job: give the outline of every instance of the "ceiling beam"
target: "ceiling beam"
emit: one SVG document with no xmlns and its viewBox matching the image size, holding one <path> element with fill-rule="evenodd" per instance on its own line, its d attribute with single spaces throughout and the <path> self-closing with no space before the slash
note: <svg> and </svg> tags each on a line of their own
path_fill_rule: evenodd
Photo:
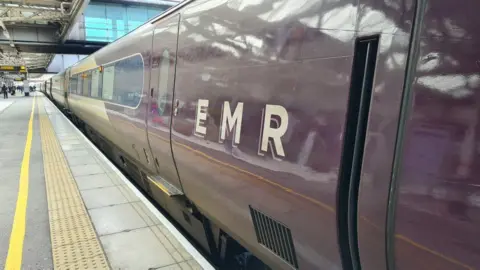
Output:
<svg viewBox="0 0 480 270">
<path fill-rule="evenodd" d="M 5 34 L 5 38 L 0 35 L 0 41 L 5 41 L 6 38 L 14 43 L 22 41 L 23 42 L 45 42 L 54 43 L 58 42 L 58 31 L 59 31 L 58 27 L 36 27 L 33 25 L 28 27 L 15 25 L 8 25 L 8 32 L 9 34 L 8 38 Z M 3 23 L 0 19 L 0 26 L 1 28 Z"/>
<path fill-rule="evenodd" d="M 23 16 L 11 17 L 0 17 L 0 21 L 7 22 L 31 22 L 33 23 L 37 21 L 63 21 L 68 22 L 69 18 L 59 12 L 54 12 L 48 11 L 50 12 L 43 11 L 46 13 L 44 14 L 35 14 L 32 16 L 27 17 Z"/>
<path fill-rule="evenodd" d="M 56 11 L 60 12 L 60 10 L 59 8 L 51 7 L 44 7 L 27 5 L 11 6 L 7 6 L 0 4 L 0 9 L 1 11 L 0 15 L 10 11 L 12 10 L 16 10 L 22 12 L 26 12 L 45 11 Z"/>
<path fill-rule="evenodd" d="M 13 38 L 10 34 L 4 23 L 0 20 L 0 28 L 4 29 L 3 30 L 3 35 L 8 39 L 9 43 L 9 45 L 13 48 L 15 48 L 14 41 L 13 43 Z"/>
<path fill-rule="evenodd" d="M 75 43 L 67 42 L 63 44 L 54 43 L 48 42 L 35 42 L 15 41 L 15 45 L 19 51 L 24 52 L 58 54 L 91 54 L 109 43 L 102 42 L 83 42 Z M 5 40 L 0 40 L 0 45 L 9 43 Z"/>
<path fill-rule="evenodd" d="M 23 0 L 8 0 L 6 1 L 2 1 L 2 5 L 5 6 L 10 7 L 10 6 L 14 7 L 17 5 L 30 5 L 46 7 L 60 7 L 60 3 L 62 2 L 55 0 L 35 0 L 37 1 L 31 0 L 27 1 Z"/>
</svg>

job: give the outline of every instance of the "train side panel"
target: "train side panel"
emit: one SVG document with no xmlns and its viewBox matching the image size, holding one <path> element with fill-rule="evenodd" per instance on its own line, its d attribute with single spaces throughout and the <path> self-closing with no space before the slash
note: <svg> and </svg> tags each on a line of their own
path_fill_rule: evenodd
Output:
<svg viewBox="0 0 480 270">
<path fill-rule="evenodd" d="M 75 81 L 70 86 L 69 105 L 75 117 L 86 124 L 86 128 L 99 133 L 107 143 L 108 152 L 113 160 L 125 171 L 158 203 L 198 241 L 206 250 L 210 249 L 202 222 L 189 211 L 187 198 L 181 196 L 174 198 L 170 197 L 162 181 L 167 181 L 181 193 L 182 189 L 174 163 L 169 139 L 171 107 L 171 99 L 173 95 L 176 45 L 179 15 L 173 14 L 172 19 L 164 18 L 158 22 L 146 25 L 83 60 L 72 68 L 71 79 Z M 152 35 L 156 35 L 154 42 L 157 50 L 152 54 Z M 102 82 L 97 82 L 97 70 L 100 66 Z M 146 129 L 146 120 L 150 128 Z M 164 49 L 169 50 L 166 56 Z"/>
<path fill-rule="evenodd" d="M 138 31 L 129 35 L 88 57 L 72 68 L 72 73 L 79 81 L 77 90 L 69 95 L 69 103 L 73 112 L 89 125 L 98 130 L 100 134 L 120 149 L 127 157 L 152 174 L 156 174 L 156 169 L 148 143 L 146 133 L 145 117 L 149 100 L 150 52 L 151 48 L 151 30 L 148 26 L 144 31 Z M 102 67 L 103 81 L 98 82 L 98 89 L 95 89 L 95 97 L 91 97 L 91 86 L 85 86 L 85 83 L 92 83 L 93 70 Z"/>
<path fill-rule="evenodd" d="M 52 98 L 60 105 L 71 109 L 74 115 L 109 141 L 120 152 L 111 154 L 118 164 L 138 175 L 135 180 L 192 235 L 206 248 L 222 248 L 222 234 L 216 235 L 218 226 L 273 269 L 341 269 L 357 263 L 364 269 L 427 269 L 474 269 L 480 267 L 478 182 L 479 108 L 480 69 L 478 47 L 480 40 L 475 28 L 479 23 L 474 11 L 479 5 L 473 0 L 467 0 L 467 10 L 445 0 L 430 1 L 426 8 L 419 41 L 411 39 L 412 25 L 421 18 L 413 17 L 422 0 L 379 1 L 375 0 L 304 1 L 266 0 L 255 1 L 197 0 L 154 23 L 149 23 L 83 60 L 65 73 L 52 78 Z M 355 176 L 359 188 L 352 198 L 345 173 L 351 169 L 346 161 L 349 154 L 359 162 Z M 413 43 L 421 45 L 412 86 L 404 79 L 409 62 L 417 60 L 408 53 Z M 166 180 L 187 196 L 171 197 L 145 176 Z M 347 145 L 352 126 L 363 132 L 359 144 Z M 356 98 L 365 108 L 353 115 Z M 120 154 L 136 165 L 131 167 L 118 160 Z M 371 90 L 365 99 L 353 90 Z M 361 86 L 356 77 L 366 69 Z M 212 231 L 215 235 L 213 243 L 206 238 Z M 362 67 L 357 59 L 368 59 Z M 352 156 L 357 149 L 361 150 L 359 157 Z M 358 41 L 366 41 L 364 50 Z"/>
<path fill-rule="evenodd" d="M 182 10 L 175 91 L 175 99 L 179 100 L 178 115 L 173 118 L 172 147 L 185 193 L 206 215 L 274 269 L 288 269 L 293 266 L 303 269 L 341 269 L 341 261 L 338 250 L 335 203 L 343 124 L 348 97 L 357 14 L 353 1 L 345 0 L 327 4 L 318 0 L 289 5 L 284 1 L 215 1 L 196 1 Z M 264 138 L 266 129 L 281 135 L 276 140 Z M 273 243 L 266 243 L 262 236 L 270 233 L 278 236 L 268 237 Z M 334 17 L 341 13 L 342 23 L 337 24 Z M 276 237 L 286 238 L 275 245 Z M 265 114 L 274 115 L 266 121 Z"/>
<path fill-rule="evenodd" d="M 480 50 L 480 35 L 478 31 L 480 20 L 477 11 L 480 7 L 480 2 L 473 0 L 463 1 L 461 7 L 449 0 L 428 1 L 421 30 L 419 58 L 415 65 L 414 82 L 409 89 L 411 96 L 408 106 L 405 129 L 402 134 L 403 148 L 400 154 L 399 171 L 395 180 L 396 194 L 395 215 L 389 216 L 395 229 L 390 231 L 390 263 L 398 269 L 480 269 L 480 199 L 480 147 Z"/>
<path fill-rule="evenodd" d="M 151 79 L 150 85 L 153 92 L 150 105 L 148 109 L 148 136 L 154 159 L 158 164 L 159 168 L 158 173 L 159 176 L 173 185 L 176 189 L 181 191 L 182 187 L 173 159 L 171 148 L 170 133 L 171 120 L 173 105 L 172 107 L 175 71 L 179 15 L 176 14 L 163 19 L 155 25 L 153 41 Z"/>
<path fill-rule="evenodd" d="M 358 243 L 360 263 L 363 269 L 385 269 L 387 265 L 385 254 L 386 246 L 386 231 L 390 184 L 400 107 L 404 85 L 407 61 L 414 55 L 409 55 L 409 48 L 411 39 L 412 21 L 414 21 L 415 10 L 417 1 L 396 1 L 397 8 L 392 9 L 382 1 L 370 0 L 360 0 L 360 4 L 358 24 L 358 36 L 380 35 L 379 45 L 370 104 L 368 122 L 364 144 L 363 155 L 362 174 L 360 178 L 357 225 L 358 231 Z M 354 151 L 346 147 L 345 151 Z"/>
<path fill-rule="evenodd" d="M 66 97 L 65 92 L 66 90 L 64 86 L 65 80 L 65 72 L 56 75 L 52 77 L 52 85 L 51 96 L 52 98 L 58 105 L 62 107 L 66 107 Z"/>
</svg>

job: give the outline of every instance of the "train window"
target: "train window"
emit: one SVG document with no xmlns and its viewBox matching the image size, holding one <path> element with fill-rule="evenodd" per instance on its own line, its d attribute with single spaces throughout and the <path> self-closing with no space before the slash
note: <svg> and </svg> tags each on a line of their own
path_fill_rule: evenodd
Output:
<svg viewBox="0 0 480 270">
<path fill-rule="evenodd" d="M 140 103 L 143 86 L 143 79 L 144 73 L 143 60 L 140 55 L 134 55 L 134 56 L 124 59 L 114 63 L 114 88 L 112 100 L 120 104 L 132 107 L 136 107 Z"/>
<path fill-rule="evenodd" d="M 82 95 L 83 83 L 82 84 L 83 79 L 81 74 L 77 75 L 77 83 L 76 94 L 81 95 Z"/>
<path fill-rule="evenodd" d="M 83 96 L 89 96 L 91 87 L 91 80 L 92 76 L 90 71 L 88 71 L 82 74 L 83 81 L 82 79 L 82 88 L 83 88 L 82 92 Z"/>
<path fill-rule="evenodd" d="M 108 100 L 112 100 L 113 98 L 114 81 L 115 75 L 115 67 L 114 65 L 104 66 L 103 76 L 102 89 L 102 98 Z"/>
<path fill-rule="evenodd" d="M 96 69 L 92 71 L 92 78 L 91 95 L 92 97 L 97 98 L 101 96 L 102 79 L 101 72 L 99 69 Z"/>
<path fill-rule="evenodd" d="M 98 84 L 98 97 L 101 97 L 102 95 L 103 78 L 103 68 L 102 66 L 102 70 L 99 71 Z"/>
<path fill-rule="evenodd" d="M 57 91 L 63 94 L 65 86 L 66 88 L 67 86 L 67 93 L 68 91 L 68 85 L 65 85 L 65 81 L 66 83 L 63 73 L 62 76 L 57 82 L 58 82 L 57 87 Z"/>
<path fill-rule="evenodd" d="M 76 93 L 77 89 L 77 85 L 78 79 L 76 75 L 75 75 L 70 78 L 69 87 L 71 89 L 69 89 L 71 93 Z"/>
<path fill-rule="evenodd" d="M 162 55 L 160 67 L 160 72 L 159 83 L 158 90 L 159 88 L 157 99 L 158 113 L 159 115 L 163 115 L 165 108 L 166 104 L 168 101 L 168 96 L 167 98 L 168 90 L 169 69 L 170 67 L 170 58 L 168 50 L 165 50 Z"/>
</svg>

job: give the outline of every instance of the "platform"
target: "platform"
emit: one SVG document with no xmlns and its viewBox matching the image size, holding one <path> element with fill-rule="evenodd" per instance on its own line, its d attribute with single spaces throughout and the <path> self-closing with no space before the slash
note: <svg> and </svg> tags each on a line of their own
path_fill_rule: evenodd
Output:
<svg viewBox="0 0 480 270">
<path fill-rule="evenodd" d="M 0 100 L 0 195 L 0 269 L 191 269 L 214 269 L 194 247 L 119 171 L 42 93 L 34 93 L 32 97 L 16 96 Z"/>
</svg>

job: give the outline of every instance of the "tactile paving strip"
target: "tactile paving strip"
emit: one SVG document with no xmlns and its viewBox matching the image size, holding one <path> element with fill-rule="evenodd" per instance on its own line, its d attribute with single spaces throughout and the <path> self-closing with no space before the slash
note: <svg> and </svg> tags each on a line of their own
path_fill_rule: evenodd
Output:
<svg viewBox="0 0 480 270">
<path fill-rule="evenodd" d="M 53 260 L 55 269 L 110 269 L 106 258 L 89 217 L 61 147 L 56 137 L 53 127 L 43 106 L 43 101 L 39 99 L 38 103 L 42 146 L 48 206 Z"/>
</svg>

